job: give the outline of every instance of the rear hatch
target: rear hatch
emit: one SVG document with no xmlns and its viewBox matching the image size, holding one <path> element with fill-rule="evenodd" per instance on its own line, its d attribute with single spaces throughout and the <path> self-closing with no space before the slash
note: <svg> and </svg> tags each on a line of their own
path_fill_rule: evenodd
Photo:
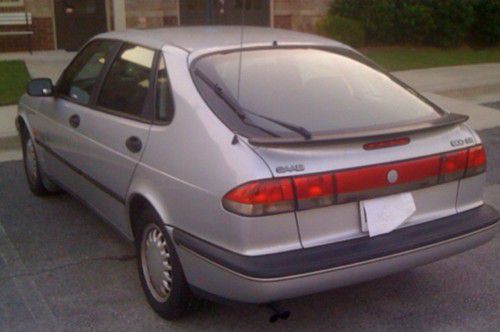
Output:
<svg viewBox="0 0 500 332">
<path fill-rule="evenodd" d="M 360 237 L 368 234 L 362 225 L 362 220 L 359 203 L 366 199 L 404 192 L 410 192 L 415 203 L 416 211 L 400 228 L 432 220 L 454 214 L 463 209 L 464 201 L 457 202 L 462 175 L 448 175 L 448 179 L 443 178 L 439 179 L 439 174 L 426 173 L 429 169 L 429 163 L 440 162 L 446 154 L 453 156 L 453 152 L 462 151 L 467 152 L 467 148 L 477 144 L 476 138 L 465 124 L 401 136 L 394 139 L 359 140 L 355 142 L 342 142 L 326 144 L 287 145 L 277 146 L 254 146 L 255 151 L 261 156 L 268 165 L 275 178 L 320 174 L 331 172 L 342 174 L 343 184 L 336 184 L 345 188 L 337 188 L 339 198 L 335 204 L 296 211 L 298 230 L 304 247 L 308 247 Z M 399 178 L 391 184 L 387 178 L 388 172 L 395 169 L 399 174 Z M 481 200 L 478 192 L 472 200 Z M 398 146 L 384 147 L 392 142 Z M 472 183 L 470 189 L 478 187 L 476 183 Z"/>
<path fill-rule="evenodd" d="M 463 123 L 467 118 L 445 112 L 356 52 L 344 47 L 284 46 L 277 41 L 272 46 L 229 50 L 195 58 L 191 67 L 194 81 L 204 99 L 213 111 L 233 132 L 247 141 L 268 165 L 275 179 L 258 179 L 254 182 L 244 184 L 228 193 L 223 199 L 224 207 L 231 212 L 254 217 L 269 214 L 294 212 L 304 248 L 367 235 L 360 213 L 360 205 L 367 216 L 367 200 L 407 192 L 404 196 L 411 205 L 411 212 L 392 228 L 412 225 L 447 216 L 480 204 L 481 176 L 467 176 L 467 180 L 461 180 L 468 171 L 470 153 L 477 151 L 468 148 L 479 143 L 477 136 Z M 478 161 L 484 160 L 483 150 L 479 150 Z M 376 224 L 366 218 L 370 227 Z M 377 137 L 374 141 L 365 137 Z"/>
</svg>

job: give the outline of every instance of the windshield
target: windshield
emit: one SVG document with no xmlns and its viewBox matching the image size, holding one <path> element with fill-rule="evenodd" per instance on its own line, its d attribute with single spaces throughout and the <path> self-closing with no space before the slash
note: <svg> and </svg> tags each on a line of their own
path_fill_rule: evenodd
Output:
<svg viewBox="0 0 500 332">
<path fill-rule="evenodd" d="M 273 48 L 275 49 L 245 50 L 241 52 L 219 53 L 203 57 L 195 63 L 196 69 L 202 72 L 229 95 L 244 109 L 260 115 L 302 127 L 313 133 L 341 131 L 364 128 L 388 127 L 440 118 L 439 113 L 429 104 L 379 70 L 346 56 L 326 50 L 307 48 Z M 286 128 L 276 126 L 268 122 L 264 124 L 275 132 L 288 132 Z M 205 98 L 214 111 L 221 111 L 219 102 L 214 110 L 213 103 Z M 206 96 L 201 88 L 202 95 Z"/>
</svg>

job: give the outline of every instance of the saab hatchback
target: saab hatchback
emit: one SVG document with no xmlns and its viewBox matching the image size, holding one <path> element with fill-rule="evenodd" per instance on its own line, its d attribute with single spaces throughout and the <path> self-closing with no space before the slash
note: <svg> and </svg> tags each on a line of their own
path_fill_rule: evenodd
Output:
<svg viewBox="0 0 500 332">
<path fill-rule="evenodd" d="M 33 194 L 44 195 L 60 188 L 78 197 L 127 237 L 136 243 L 139 277 L 150 305 L 167 320 L 179 317 L 195 296 L 249 303 L 268 303 L 356 283 L 432 262 L 482 244 L 493 238 L 499 215 L 481 199 L 486 167 L 485 150 L 478 135 L 466 124 L 467 117 L 442 110 L 350 47 L 322 37 L 274 29 L 230 27 L 193 27 L 104 33 L 95 37 L 79 52 L 54 86 L 49 79 L 34 79 L 20 101 L 17 122 L 22 142 L 27 179 Z"/>
</svg>

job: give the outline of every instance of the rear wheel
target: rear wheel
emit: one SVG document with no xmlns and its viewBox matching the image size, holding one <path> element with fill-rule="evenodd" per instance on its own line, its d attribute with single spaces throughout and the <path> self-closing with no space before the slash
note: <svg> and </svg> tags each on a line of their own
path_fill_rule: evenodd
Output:
<svg viewBox="0 0 500 332">
<path fill-rule="evenodd" d="M 140 280 L 147 299 L 152 308 L 162 317 L 169 320 L 174 320 L 185 314 L 193 299 L 186 280 L 179 260 L 167 231 L 159 216 L 154 212 L 146 209 L 139 218 L 139 225 L 136 237 L 136 248 Z"/>
</svg>

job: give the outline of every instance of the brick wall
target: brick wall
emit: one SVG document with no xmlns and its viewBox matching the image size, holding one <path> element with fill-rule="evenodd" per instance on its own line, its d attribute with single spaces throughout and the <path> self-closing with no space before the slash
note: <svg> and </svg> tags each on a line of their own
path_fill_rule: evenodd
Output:
<svg viewBox="0 0 500 332">
<path fill-rule="evenodd" d="M 317 21 L 327 13 L 330 0 L 273 0 L 274 27 L 310 32 L 314 32 Z M 177 10 L 178 2 L 183 0 L 126 0 L 126 23 L 128 28 L 152 28 L 166 26 L 174 26 L 178 24 Z M 30 11 L 33 16 L 33 24 L 32 28 L 35 33 L 33 37 L 33 49 L 38 50 L 45 50 L 54 49 L 55 44 L 53 27 L 52 0 L 24 0 L 24 7 L 0 7 L 0 12 L 8 12 Z M 24 36 L 6 37 L 0 35 L 0 52 L 28 50 L 28 37 Z M 25 27 L 0 27 L 0 31 L 11 31 L 17 29 L 21 29 Z"/>
<path fill-rule="evenodd" d="M 51 11 L 50 0 L 24 0 L 24 7 L 0 7 L 0 13 L 5 12 L 22 12 L 29 11 L 32 15 L 32 24 L 31 29 L 35 34 L 31 36 L 33 45 L 33 50 L 50 50 L 55 48 L 52 17 L 50 17 Z M 25 51 L 29 50 L 30 42 L 30 36 L 0 36 L 0 52 Z M 28 28 L 25 26 L 0 26 L 0 31 L 22 31 Z"/>
<path fill-rule="evenodd" d="M 274 23 L 275 27 L 290 29 L 307 32 L 315 32 L 317 22 L 327 14 L 331 0 L 274 0 Z"/>
<path fill-rule="evenodd" d="M 126 0 L 126 22 L 127 28 L 155 28 L 159 27 L 177 25 L 177 0 Z"/>
</svg>

